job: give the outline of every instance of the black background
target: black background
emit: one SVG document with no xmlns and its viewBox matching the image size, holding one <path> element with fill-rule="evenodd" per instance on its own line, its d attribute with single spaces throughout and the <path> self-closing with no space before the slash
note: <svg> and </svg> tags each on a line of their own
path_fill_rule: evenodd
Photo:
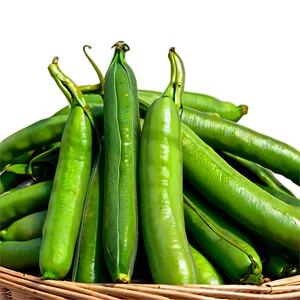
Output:
<svg viewBox="0 0 300 300">
<path fill-rule="evenodd" d="M 144 79 L 152 79 L 152 87 L 160 87 L 160 80 L 167 80 L 169 66 L 160 64 L 160 40 L 184 40 L 184 55 L 192 56 L 193 74 L 193 80 L 192 85 L 198 87 L 224 87 L 226 96 L 248 96 L 248 104 L 256 104 L 256 113 L 250 113 L 248 119 L 256 119 L 256 128 L 280 128 L 280 136 L 296 136 L 296 142 L 300 145 L 299 102 L 296 86 L 292 88 L 293 83 L 285 82 L 286 78 L 284 70 L 279 71 L 284 66 L 277 64 L 262 51 L 258 52 L 254 46 L 238 44 L 219 44 L 203 40 L 199 40 L 177 33 L 153 34 L 155 38 L 128 30 L 128 40 L 136 40 L 136 62 L 144 65 Z M 40 65 L 48 59 L 48 48 L 64 48 L 64 64 L 72 64 L 72 72 L 87 72 L 89 68 L 87 64 L 80 63 L 80 39 L 96 40 L 96 48 L 108 47 L 104 42 L 112 39 L 112 32 L 104 32 L 100 31 L 96 34 L 86 34 L 76 37 L 64 37 L 63 33 L 58 35 L 40 38 L 32 36 L 33 43 L 18 44 L 17 48 L 10 50 L 10 57 L 4 62 L 9 64 L 4 73 L 6 78 L 5 85 L 2 90 L 6 92 L 2 94 L 1 106 L 3 111 L 0 121 L 0 128 L 15 128 L 17 120 L 32 120 L 32 112 L 47 112 L 49 103 L 55 104 L 57 90 L 48 88 L 48 74 L 40 71 Z"/>
</svg>

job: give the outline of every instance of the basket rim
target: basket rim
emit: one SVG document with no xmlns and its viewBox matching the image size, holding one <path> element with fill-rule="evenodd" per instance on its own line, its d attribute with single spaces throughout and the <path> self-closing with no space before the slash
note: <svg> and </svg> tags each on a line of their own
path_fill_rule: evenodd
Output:
<svg viewBox="0 0 300 300">
<path fill-rule="evenodd" d="M 64 280 L 43 280 L 39 277 L 8 269 L 0 266 L 0 294 L 9 291 L 16 291 L 24 293 L 24 297 L 29 294 L 36 299 L 89 299 L 106 299 L 110 300 L 121 299 L 151 299 L 155 300 L 166 299 L 213 299 L 211 300 L 223 299 L 300 299 L 300 275 L 296 275 L 288 278 L 280 279 L 264 283 L 260 286 L 245 284 L 207 285 L 199 284 L 176 285 L 133 283 L 129 284 L 109 283 L 92 283 L 92 284 L 73 282 Z"/>
</svg>

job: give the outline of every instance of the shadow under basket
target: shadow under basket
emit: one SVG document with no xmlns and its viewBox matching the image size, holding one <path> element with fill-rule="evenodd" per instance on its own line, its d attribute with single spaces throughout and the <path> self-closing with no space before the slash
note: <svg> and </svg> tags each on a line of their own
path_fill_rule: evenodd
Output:
<svg viewBox="0 0 300 300">
<path fill-rule="evenodd" d="M 109 299 L 113 300 L 122 299 L 147 299 L 151 300 L 176 299 L 210 299 L 214 300 L 219 299 L 278 299 L 282 300 L 289 299 L 300 299 L 300 275 L 268 282 L 260 286 L 231 284 L 223 285 L 185 285 L 179 286 L 175 285 L 153 284 L 86 284 L 67 281 L 49 280 L 42 280 L 38 277 L 33 276 L 10 270 L 6 268 L 0 267 L 0 300 L 25 300 L 29 299 L 36 300 L 43 300 L 52 299 L 56 300 L 63 299 L 85 299 L 89 300 L 98 299 Z"/>
</svg>

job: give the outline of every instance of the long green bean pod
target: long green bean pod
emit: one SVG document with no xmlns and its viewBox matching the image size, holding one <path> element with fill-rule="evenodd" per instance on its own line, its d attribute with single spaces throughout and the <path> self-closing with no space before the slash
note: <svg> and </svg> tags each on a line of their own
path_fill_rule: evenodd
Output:
<svg viewBox="0 0 300 300">
<path fill-rule="evenodd" d="M 192 189 L 184 188 L 184 208 L 186 227 L 188 232 L 193 238 L 199 249 L 217 266 L 226 273 L 231 280 L 236 283 L 250 283 L 259 285 L 263 283 L 262 268 L 261 260 L 248 237 L 236 227 L 219 214 L 218 214 L 201 200 Z"/>
<path fill-rule="evenodd" d="M 37 149 L 49 144 L 59 142 L 61 139 L 63 130 L 65 126 L 70 110 L 69 106 L 56 113 L 53 117 L 40 120 L 15 132 L 0 142 L 0 170 L 4 169 L 4 167 L 13 162 L 15 158 L 24 154 L 34 149 Z M 95 95 L 84 95 L 84 99 L 91 99 L 91 113 L 100 133 L 102 133 L 103 125 L 103 103 L 94 103 L 93 101 L 97 101 L 98 97 L 95 99 Z"/>
<path fill-rule="evenodd" d="M 299 250 L 300 244 L 300 212 L 293 207 L 279 200 L 257 186 L 230 166 L 209 146 L 198 137 L 195 132 L 186 125 L 182 124 L 183 150 L 183 159 L 184 177 L 207 199 L 218 207 L 231 217 L 237 221 L 266 239 L 272 240 L 288 249 L 295 250 Z"/>
<path fill-rule="evenodd" d="M 271 137 L 234 122 L 220 118 L 213 118 L 193 109 L 186 107 L 183 112 L 182 117 L 182 121 L 188 126 L 206 143 L 213 148 L 219 151 L 225 151 L 259 164 L 264 167 L 269 169 L 278 174 L 282 175 L 291 180 L 296 184 L 300 186 L 300 152 L 291 146 L 283 142 Z"/>
<path fill-rule="evenodd" d="M 208 112 L 215 113 L 219 114 L 221 118 L 227 119 L 235 122 L 239 121 L 242 117 L 248 113 L 248 106 L 244 104 L 236 106 L 236 105 L 232 103 L 227 101 L 223 101 L 211 96 L 205 94 L 195 93 L 184 91 L 182 101 L 183 106 L 187 107 L 204 112 Z M 150 90 L 138 90 L 138 95 L 139 99 L 144 100 L 150 103 L 152 103 L 155 99 L 161 95 L 161 92 L 154 91 Z"/>
<path fill-rule="evenodd" d="M 180 115 L 181 109 L 181 100 L 185 76 L 183 63 L 172 47 L 169 51 L 169 58 L 171 65 L 171 78 L 170 83 L 163 95 L 152 103 L 147 112 L 143 126 L 140 148 L 139 169 L 140 199 L 141 222 L 144 242 L 152 277 L 155 283 L 170 284 L 192 284 L 197 282 L 197 275 L 195 263 L 188 242 L 184 222 L 184 216 L 182 196 L 182 148 L 180 131 L 181 127 Z M 172 271 L 163 266 L 171 266 Z"/>
<path fill-rule="evenodd" d="M 48 205 L 51 192 L 53 185 L 53 180 L 41 182 L 39 183 L 35 183 L 29 186 L 14 190 L 10 192 L 6 192 L 0 196 L 0 229 L 17 220 L 25 216 L 43 209 L 46 209 Z"/>
<path fill-rule="evenodd" d="M 300 211 L 290 205 L 285 203 L 266 192 L 238 172 L 216 153 L 213 148 L 206 143 L 188 126 L 184 124 L 184 117 L 186 110 L 192 110 L 183 106 L 181 131 L 182 135 L 183 155 L 183 163 L 184 177 L 203 195 L 227 214 L 251 230 L 267 240 L 271 240 L 285 248 L 295 251 L 299 251 L 300 245 Z M 200 125 L 194 118 L 194 112 L 189 122 L 194 128 Z M 145 101 L 143 106 L 148 109 L 150 104 Z M 197 114 L 205 115 L 199 111 Z M 216 120 L 221 120 L 217 118 L 210 118 Z"/>
<path fill-rule="evenodd" d="M 42 230 L 46 216 L 48 210 L 42 210 L 44 211 L 39 211 L 25 216 L 17 220 L 2 230 L 0 232 L 0 238 L 4 241 L 23 241 L 30 240 L 35 238 L 42 237 Z"/>
<path fill-rule="evenodd" d="M 275 197 L 288 204 L 298 207 L 300 207 L 300 199 L 294 196 L 292 196 L 284 192 L 272 188 L 268 186 L 265 186 L 261 184 L 253 182 L 255 183 L 255 184 Z"/>
<path fill-rule="evenodd" d="M 25 269 L 38 267 L 39 263 L 39 253 L 41 245 L 41 237 L 26 241 L 10 241 L 0 242 L 0 265 L 7 268 L 17 271 L 24 271 Z"/>
<path fill-rule="evenodd" d="M 104 258 L 102 235 L 103 217 L 104 167 L 104 156 L 103 147 L 101 147 L 96 155 L 92 169 L 82 217 L 79 234 L 78 235 L 74 258 L 72 274 L 72 281 L 88 283 L 102 283 L 107 281 L 107 270 Z"/>
<path fill-rule="evenodd" d="M 139 115 L 139 105 L 137 97 L 137 82 L 133 71 L 125 59 L 125 54 L 129 49 L 128 45 L 123 42 L 118 42 L 112 47 L 115 47 L 115 52 L 110 65 L 105 76 L 104 115 L 105 156 L 104 195 L 103 238 L 105 258 L 110 275 L 113 281 L 126 283 L 130 282 L 136 257 L 138 240 L 137 183 L 137 174 L 138 148 L 140 132 Z"/>
<path fill-rule="evenodd" d="M 268 169 L 263 167 L 256 163 L 243 158 L 232 154 L 227 152 L 222 151 L 218 154 L 224 159 L 233 167 L 243 175 L 252 181 L 257 181 L 264 185 L 280 192 L 282 192 L 292 196 L 294 196 L 294 194 L 279 181 L 275 176 L 272 171 Z"/>
<path fill-rule="evenodd" d="M 43 279 L 63 279 L 70 271 L 84 206 L 84 202 L 90 176 L 92 161 L 92 119 L 86 114 L 89 108 L 85 102 L 82 94 L 79 89 L 73 81 L 61 72 L 58 66 L 58 58 L 55 58 L 52 63 L 48 68 L 51 75 L 66 96 L 71 105 L 71 110 L 64 128 L 61 143 L 58 161 L 56 170 L 46 218 L 43 229 L 43 233 L 39 264 Z"/>
</svg>

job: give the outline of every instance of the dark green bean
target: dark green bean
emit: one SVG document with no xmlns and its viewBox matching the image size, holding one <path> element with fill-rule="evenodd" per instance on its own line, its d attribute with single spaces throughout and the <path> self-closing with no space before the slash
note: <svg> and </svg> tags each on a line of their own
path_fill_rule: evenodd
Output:
<svg viewBox="0 0 300 300">
<path fill-rule="evenodd" d="M 17 189 L 9 193 L 0 196 L 0 229 L 4 228 L 7 225 L 12 222 L 25 216 L 43 209 L 47 208 L 52 188 L 53 182 L 54 181 L 50 180 L 31 185 L 20 189 Z"/>
<path fill-rule="evenodd" d="M 7 227 L 0 231 L 0 236 L 3 241 L 23 241 L 30 240 L 35 238 L 42 237 L 42 230 L 46 216 L 47 210 L 42 211 L 33 213 L 15 221 Z"/>
<path fill-rule="evenodd" d="M 270 254 L 265 260 L 263 263 L 264 273 L 265 277 L 267 277 L 272 280 L 273 280 L 290 277 L 292 276 L 299 275 L 299 264 L 291 263 L 282 255 Z"/>
<path fill-rule="evenodd" d="M 279 181 L 275 176 L 272 171 L 263 167 L 258 164 L 253 162 L 237 156 L 223 151 L 217 153 L 224 159 L 233 167 L 243 175 L 247 177 L 249 180 L 260 183 L 271 188 L 276 190 L 280 192 L 283 192 L 292 196 L 294 196 L 294 194 Z"/>
<path fill-rule="evenodd" d="M 265 186 L 261 184 L 257 183 L 255 183 L 255 184 L 275 197 L 288 204 L 298 207 L 300 206 L 300 199 L 297 198 L 288 194 L 277 190 L 268 186 Z"/>
<path fill-rule="evenodd" d="M 5 139 L 0 143 L 0 150 L 1 154 L 0 159 L 0 169 L 2 169 L 8 164 L 12 162 L 13 158 L 26 152 L 32 149 L 43 147 L 45 145 L 60 141 L 64 127 L 68 117 L 68 115 L 61 115 L 41 120 L 30 125 L 14 133 Z M 93 118 L 98 127 L 100 131 L 103 130 L 103 105 L 97 105 L 93 112 Z"/>
<path fill-rule="evenodd" d="M 243 158 L 247 159 L 286 177 L 292 180 L 295 184 L 300 185 L 300 152 L 286 143 L 280 141 L 255 131 L 251 129 L 231 121 L 220 118 L 213 118 L 202 113 L 186 107 L 183 111 L 182 117 L 182 121 L 188 126 L 206 143 L 213 148 L 220 151 L 225 151 Z"/>
<path fill-rule="evenodd" d="M 12 241 L 0 242 L 0 265 L 6 268 L 11 269 L 17 271 L 23 271 L 24 269 L 38 267 L 39 261 L 39 254 L 41 243 L 41 238 L 38 238 L 27 241 Z"/>
<path fill-rule="evenodd" d="M 195 132 L 183 123 L 182 127 L 183 149 L 183 159 L 184 177 L 212 203 L 218 207 L 235 220 L 252 230 L 266 239 L 270 239 L 288 249 L 297 250 L 300 248 L 300 211 L 281 201 L 260 188 L 239 173 L 229 165 L 210 147 L 197 136 Z"/>
<path fill-rule="evenodd" d="M 233 282 L 240 283 L 251 283 L 259 285 L 263 283 L 262 268 L 261 258 L 253 247 L 252 243 L 246 235 L 231 223 L 204 203 L 196 194 L 189 189 L 184 188 L 184 212 L 187 231 L 192 237 L 198 248 L 208 259 L 222 270 Z"/>
</svg>

